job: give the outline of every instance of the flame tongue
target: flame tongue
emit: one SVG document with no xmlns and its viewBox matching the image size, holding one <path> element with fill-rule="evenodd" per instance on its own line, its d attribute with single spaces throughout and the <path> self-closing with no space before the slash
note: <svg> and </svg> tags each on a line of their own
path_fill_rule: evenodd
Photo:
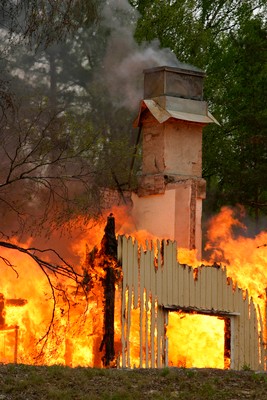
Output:
<svg viewBox="0 0 267 400">
<path fill-rule="evenodd" d="M 265 245 L 267 242 L 267 232 L 262 232 L 253 238 L 245 237 L 240 234 L 238 236 L 233 232 L 238 228 L 242 228 L 243 232 L 248 230 L 237 218 L 234 211 L 228 208 L 224 207 L 218 215 L 211 220 L 210 224 L 210 228 L 208 232 L 208 241 L 206 248 L 210 255 L 209 257 L 211 262 L 224 262 L 227 266 L 227 274 L 244 290 L 248 290 L 249 296 L 253 297 L 254 302 L 258 303 L 262 307 L 264 307 L 267 283 L 267 251 Z"/>
<path fill-rule="evenodd" d="M 84 237 L 78 234 L 76 240 L 70 244 L 73 252 L 84 257 L 86 243 L 89 244 L 85 261 L 80 262 L 85 273 L 85 288 L 78 288 L 68 279 L 49 276 L 53 285 L 60 290 L 53 293 L 46 277 L 36 265 L 24 255 L 7 249 L 1 249 L 2 258 L 11 260 L 16 267 L 18 278 L 14 271 L 2 261 L 1 268 L 2 276 L 0 293 L 0 363 L 17 362 L 31 364 L 62 364 L 74 366 L 91 366 L 114 365 L 121 350 L 121 323 L 120 270 L 114 260 L 116 253 L 116 240 L 113 227 L 105 233 L 100 252 L 95 246 L 99 247 L 104 226 L 102 222 L 88 231 Z M 209 253 L 209 261 L 203 264 L 221 262 L 227 264 L 227 274 L 238 282 L 239 287 L 246 289 L 263 310 L 265 305 L 265 293 L 267 285 L 267 233 L 263 232 L 253 239 L 234 235 L 234 228 L 245 229 L 231 210 L 224 208 L 219 215 L 212 220 L 209 229 L 206 249 Z M 226 320 L 216 317 L 170 312 L 167 333 L 169 341 L 169 365 L 226 368 Z M 146 232 L 134 232 L 133 223 L 125 208 L 114 210 L 119 234 L 130 234 L 138 239 L 139 243 L 145 243 L 154 238 Z M 131 365 L 139 366 L 137 361 L 139 350 L 137 343 L 140 316 L 137 310 L 135 316 L 133 312 L 131 338 L 132 358 Z M 199 266 L 194 252 L 179 248 L 178 255 L 180 263 Z M 111 227 L 114 221 L 111 215 L 109 221 Z M 51 326 L 51 315 L 55 316 Z"/>
</svg>

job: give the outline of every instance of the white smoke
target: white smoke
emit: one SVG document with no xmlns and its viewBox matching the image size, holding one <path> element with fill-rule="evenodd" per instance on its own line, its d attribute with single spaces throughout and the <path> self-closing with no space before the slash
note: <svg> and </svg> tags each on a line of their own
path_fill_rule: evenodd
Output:
<svg viewBox="0 0 267 400">
<path fill-rule="evenodd" d="M 109 93 L 119 106 L 125 106 L 131 110 L 136 109 L 137 105 L 143 96 L 143 70 L 147 68 L 152 68 L 158 66 L 178 66 L 179 64 L 174 53 L 169 48 L 161 49 L 158 40 L 140 45 L 137 44 L 134 38 L 134 33 L 138 16 L 137 11 L 129 4 L 127 0 L 110 0 L 106 2 L 102 15 L 102 22 L 111 31 L 103 64 L 104 68 L 104 75 L 102 75 L 102 79 L 104 78 Z"/>
</svg>

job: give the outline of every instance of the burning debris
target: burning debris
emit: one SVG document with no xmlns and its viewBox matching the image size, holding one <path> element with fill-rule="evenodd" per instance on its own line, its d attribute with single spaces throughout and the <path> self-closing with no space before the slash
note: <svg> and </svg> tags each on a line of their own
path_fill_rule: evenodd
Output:
<svg viewBox="0 0 267 400">
<path fill-rule="evenodd" d="M 114 366 L 159 367 L 164 365 L 227 368 L 240 368 L 249 356 L 251 365 L 258 362 L 258 368 L 263 368 L 265 364 L 258 361 L 265 355 L 263 335 L 265 327 L 263 307 L 265 296 L 259 297 L 254 295 L 254 301 L 259 304 L 257 311 L 250 300 L 250 284 L 246 287 L 239 270 L 234 273 L 240 285 L 249 292 L 243 292 L 226 277 L 231 273 L 231 264 L 227 270 L 217 267 L 213 268 L 202 266 L 197 269 L 177 263 L 177 249 L 172 242 L 154 242 L 150 248 L 146 232 L 132 232 L 143 247 L 121 235 L 117 246 L 114 217 L 109 215 L 105 229 L 95 226 L 96 231 L 104 230 L 104 236 L 97 246 L 88 241 L 92 250 L 87 252 L 83 266 L 87 291 L 83 291 L 65 278 L 61 283 L 62 290 L 57 298 L 53 324 L 40 358 L 36 356 L 40 353 L 39 340 L 47 329 L 53 308 L 51 304 L 52 300 L 48 287 L 37 268 L 24 259 L 17 260 L 17 264 L 28 265 L 31 271 L 32 281 L 24 268 L 18 270 L 18 279 L 6 264 L 2 266 L 5 278 L 0 303 L 0 353 L 2 362 L 22 362 L 30 364 L 51 364 L 58 363 L 74 366 L 110 367 Z M 118 213 L 119 234 L 123 233 L 126 220 L 121 220 Z M 256 243 L 261 241 L 262 237 L 253 242 L 254 249 Z M 234 247 L 237 248 L 236 240 L 232 238 Z M 216 220 L 213 227 L 220 226 Z M 189 251 L 189 260 L 192 261 L 192 255 Z M 184 250 L 180 255 L 186 258 Z M 231 241 L 227 235 L 227 244 Z M 11 257 L 6 253 L 5 258 Z M 241 342 L 236 341 L 239 336 Z"/>
</svg>

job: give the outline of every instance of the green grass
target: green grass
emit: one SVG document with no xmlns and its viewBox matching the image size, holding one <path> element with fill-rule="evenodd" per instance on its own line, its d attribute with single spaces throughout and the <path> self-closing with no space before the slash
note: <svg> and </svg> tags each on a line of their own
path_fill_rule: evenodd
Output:
<svg viewBox="0 0 267 400">
<path fill-rule="evenodd" d="M 263 372 L 257 372 L 248 370 L 240 371 L 227 371 L 212 369 L 187 369 L 183 368 L 139 369 L 132 370 L 126 369 L 114 369 L 72 368 L 61 366 L 39 366 L 11 365 L 0 365 L 0 400 L 7 400 L 137 400 L 141 399 L 152 400 L 199 400 L 204 399 L 220 400 L 247 399 L 266 400 L 267 386 L 267 374 Z"/>
</svg>

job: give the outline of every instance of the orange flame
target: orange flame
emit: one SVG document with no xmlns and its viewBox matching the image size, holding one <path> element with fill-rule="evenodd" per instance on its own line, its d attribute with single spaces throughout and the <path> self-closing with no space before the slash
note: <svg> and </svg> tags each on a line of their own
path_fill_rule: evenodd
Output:
<svg viewBox="0 0 267 400">
<path fill-rule="evenodd" d="M 103 289 L 101 283 L 102 273 L 101 266 L 97 265 L 91 272 L 92 284 L 88 293 L 78 288 L 70 280 L 48 275 L 53 285 L 61 289 L 53 294 L 47 278 L 38 266 L 24 254 L 1 248 L 1 256 L 9 260 L 16 267 L 12 268 L 1 261 L 1 282 L 0 291 L 5 299 L 1 301 L 0 295 L 0 362 L 16 362 L 30 364 L 59 364 L 75 366 L 101 366 L 101 357 L 99 350 L 102 338 L 103 312 Z M 227 274 L 257 302 L 263 311 L 265 300 L 267 281 L 267 232 L 262 232 L 253 239 L 235 234 L 235 229 L 245 229 L 232 210 L 224 207 L 219 214 L 210 221 L 206 250 L 209 254 L 209 261 L 203 264 L 218 262 L 226 264 Z M 217 317 L 194 315 L 172 312 L 169 316 L 167 331 L 169 342 L 169 365 L 224 368 L 224 321 Z M 68 257 L 72 254 L 77 271 L 81 272 L 83 267 L 88 261 L 86 257 L 96 246 L 100 246 L 105 224 L 105 216 L 101 220 L 81 230 L 81 220 L 76 219 L 71 240 L 61 239 L 62 246 L 68 249 Z M 116 219 L 117 233 L 131 235 L 140 243 L 146 244 L 155 238 L 146 231 L 137 231 L 128 210 L 122 207 L 112 209 Z M 115 342 L 116 352 L 119 356 L 121 331 L 120 314 L 120 288 L 117 287 L 116 295 Z M 195 266 L 199 265 L 194 251 L 178 248 L 178 258 L 180 263 Z M 140 315 L 136 310 L 136 317 L 133 313 L 132 323 L 138 333 Z M 134 349 L 135 338 L 134 334 L 130 339 Z M 131 365 L 137 365 L 137 361 L 133 359 Z M 50 325 L 53 312 L 54 316 L 53 324 Z M 53 242 L 57 239 L 52 237 Z"/>
</svg>

